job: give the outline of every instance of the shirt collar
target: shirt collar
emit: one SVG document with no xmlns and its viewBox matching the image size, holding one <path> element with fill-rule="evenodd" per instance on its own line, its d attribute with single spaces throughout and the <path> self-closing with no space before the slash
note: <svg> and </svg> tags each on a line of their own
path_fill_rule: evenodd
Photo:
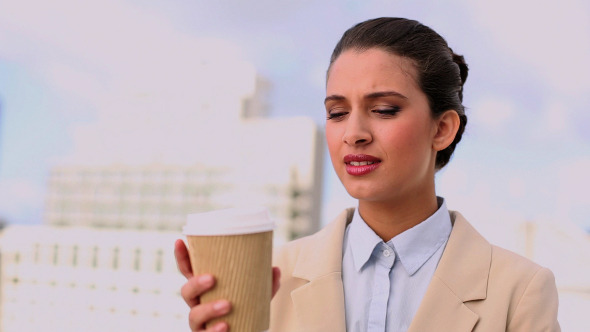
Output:
<svg viewBox="0 0 590 332">
<path fill-rule="evenodd" d="M 416 273 L 423 264 L 448 240 L 452 227 L 449 213 L 443 198 L 437 197 L 439 208 L 435 213 L 425 220 L 412 228 L 405 231 L 396 236 L 387 243 L 389 246 L 393 247 L 402 264 L 410 276 Z M 348 237 L 353 259 L 355 269 L 360 272 L 363 267 L 369 260 L 374 249 L 378 244 L 383 242 L 379 236 L 366 224 L 356 208 L 351 223 L 347 229 Z"/>
<path fill-rule="evenodd" d="M 360 272 L 363 267 L 369 260 L 374 249 L 379 243 L 383 243 L 382 239 L 366 224 L 360 215 L 357 207 L 354 212 L 352 220 L 346 231 L 348 236 L 348 245 L 350 246 L 352 254 L 354 267 L 356 271 Z"/>
</svg>

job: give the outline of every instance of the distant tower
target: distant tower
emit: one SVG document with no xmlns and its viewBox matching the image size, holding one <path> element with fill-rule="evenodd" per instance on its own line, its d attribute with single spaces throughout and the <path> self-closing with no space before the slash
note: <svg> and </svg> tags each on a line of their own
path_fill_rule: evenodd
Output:
<svg viewBox="0 0 590 332">
<path fill-rule="evenodd" d="M 0 175 L 2 172 L 2 165 L 3 145 L 4 140 L 3 137 L 3 123 L 4 125 L 2 107 L 2 102 L 0 99 Z M 4 228 L 5 225 L 6 227 L 7 222 L 4 216 L 0 215 L 0 230 Z"/>
<path fill-rule="evenodd" d="M 0 98 L 0 175 L 2 172 L 2 165 L 3 145 L 3 141 L 4 143 L 3 134 L 3 127 L 4 123 L 3 116 L 2 104 L 2 100 Z"/>
<path fill-rule="evenodd" d="M 243 104 L 241 116 L 242 119 L 246 119 L 260 117 L 267 117 L 269 114 L 269 109 L 270 109 L 268 104 L 269 94 L 272 88 L 272 84 L 265 78 L 257 75 L 255 83 L 255 89 L 254 93 L 250 96 L 243 99 Z"/>
</svg>

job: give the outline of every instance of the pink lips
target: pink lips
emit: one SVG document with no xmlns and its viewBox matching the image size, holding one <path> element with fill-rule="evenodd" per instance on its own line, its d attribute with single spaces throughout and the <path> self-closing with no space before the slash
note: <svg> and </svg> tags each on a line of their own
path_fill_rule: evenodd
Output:
<svg viewBox="0 0 590 332">
<path fill-rule="evenodd" d="M 353 155 L 347 155 L 343 158 L 346 165 L 346 170 L 348 174 L 355 176 L 361 176 L 369 173 L 373 171 L 379 167 L 381 160 L 371 155 L 359 154 Z"/>
</svg>

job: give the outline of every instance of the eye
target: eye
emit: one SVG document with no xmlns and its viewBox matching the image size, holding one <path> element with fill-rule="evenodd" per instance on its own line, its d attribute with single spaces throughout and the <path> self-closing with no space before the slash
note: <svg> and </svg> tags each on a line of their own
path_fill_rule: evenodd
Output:
<svg viewBox="0 0 590 332">
<path fill-rule="evenodd" d="M 328 111 L 327 120 L 341 120 L 348 112 L 341 109 L 333 109 Z"/>
<path fill-rule="evenodd" d="M 387 117 L 396 115 L 400 110 L 401 112 L 401 108 L 397 106 L 394 106 L 390 107 L 383 107 L 375 108 L 371 111 L 374 113 L 376 113 L 383 116 L 387 116 Z"/>
</svg>

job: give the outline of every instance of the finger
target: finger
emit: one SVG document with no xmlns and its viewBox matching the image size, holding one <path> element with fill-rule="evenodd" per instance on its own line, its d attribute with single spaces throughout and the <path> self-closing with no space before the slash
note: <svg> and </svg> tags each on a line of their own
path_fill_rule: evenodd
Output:
<svg viewBox="0 0 590 332">
<path fill-rule="evenodd" d="M 190 310 L 189 317 L 189 324 L 192 331 L 200 331 L 204 328 L 204 324 L 212 319 L 220 317 L 229 313 L 231 309 L 231 305 L 229 301 L 223 300 L 219 300 L 214 302 L 206 303 L 195 306 Z M 215 328 L 220 324 L 217 324 L 205 331 L 216 331 L 211 328 Z"/>
<path fill-rule="evenodd" d="M 227 323 L 225 322 L 220 322 L 206 329 L 205 332 L 227 332 L 229 329 L 229 327 Z"/>
<path fill-rule="evenodd" d="M 189 307 L 192 307 L 199 304 L 199 298 L 203 293 L 212 288 L 215 283 L 215 280 L 213 276 L 208 274 L 192 277 L 182 286 L 181 291 L 181 295 Z"/>
<path fill-rule="evenodd" d="M 280 280 L 281 272 L 279 268 L 277 267 L 273 267 L 272 270 L 273 277 L 272 292 L 272 297 L 274 297 L 280 287 Z"/>
<path fill-rule="evenodd" d="M 193 276 L 192 266 L 191 266 L 189 254 L 185 244 L 180 238 L 175 243 L 175 249 L 174 251 L 177 264 L 179 271 L 188 279 Z"/>
</svg>

